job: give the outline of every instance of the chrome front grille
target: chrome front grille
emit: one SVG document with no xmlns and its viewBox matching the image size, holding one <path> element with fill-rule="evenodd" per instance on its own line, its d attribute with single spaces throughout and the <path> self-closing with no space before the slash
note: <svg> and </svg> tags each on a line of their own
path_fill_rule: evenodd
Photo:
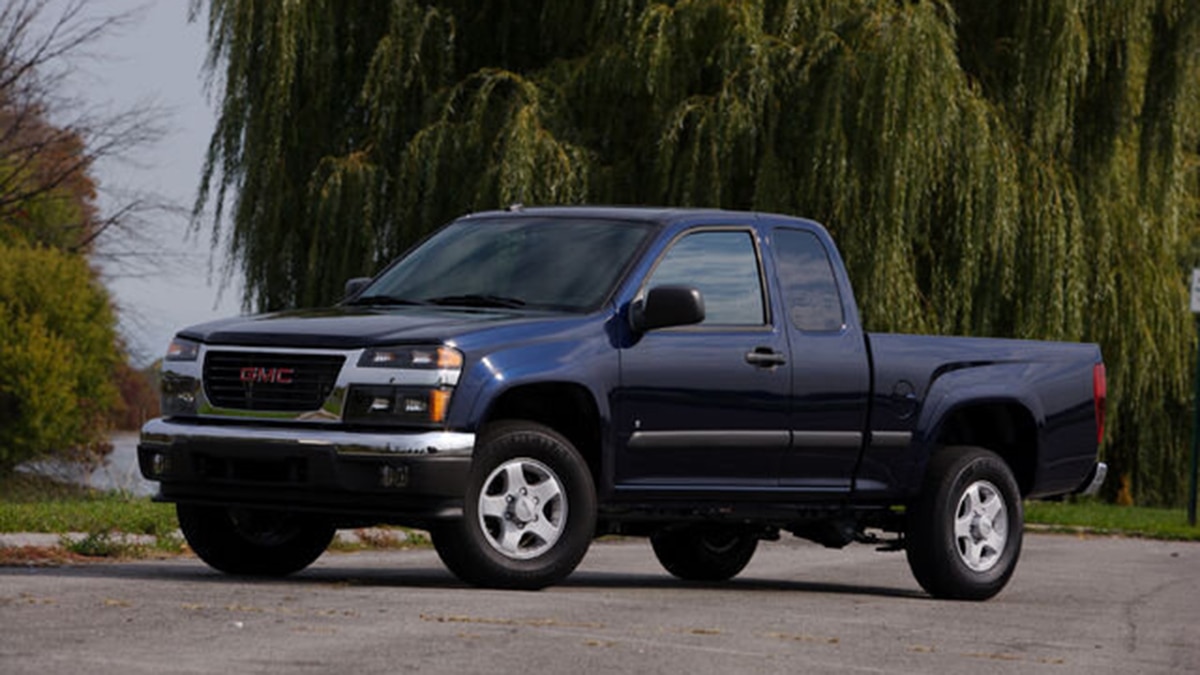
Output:
<svg viewBox="0 0 1200 675">
<path fill-rule="evenodd" d="M 206 355 L 203 368 L 203 385 L 209 402 L 215 407 L 251 411 L 301 412 L 320 409 L 333 389 L 345 360 L 342 355 L 314 355 L 286 353 L 225 351 L 210 349 Z"/>
</svg>

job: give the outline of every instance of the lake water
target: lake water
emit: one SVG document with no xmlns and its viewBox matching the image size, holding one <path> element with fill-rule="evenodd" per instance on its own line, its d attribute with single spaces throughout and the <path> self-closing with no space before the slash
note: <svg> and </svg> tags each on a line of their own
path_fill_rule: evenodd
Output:
<svg viewBox="0 0 1200 675">
<path fill-rule="evenodd" d="M 19 470 L 53 477 L 62 480 L 74 482 L 101 490 L 123 490 L 136 495 L 147 496 L 155 494 L 157 490 L 157 482 L 147 481 L 142 477 L 138 468 L 136 451 L 139 435 L 135 430 L 126 432 L 115 432 L 108 438 L 114 450 L 105 458 L 105 462 L 90 474 L 78 465 L 51 461 L 29 463 L 21 466 Z"/>
<path fill-rule="evenodd" d="M 88 477 L 90 485 L 99 489 L 116 489 L 125 490 L 140 495 L 153 495 L 157 490 L 157 482 L 148 481 L 142 477 L 138 468 L 137 451 L 139 431 L 113 433 L 109 438 L 114 450 L 106 459 L 105 464 Z"/>
</svg>

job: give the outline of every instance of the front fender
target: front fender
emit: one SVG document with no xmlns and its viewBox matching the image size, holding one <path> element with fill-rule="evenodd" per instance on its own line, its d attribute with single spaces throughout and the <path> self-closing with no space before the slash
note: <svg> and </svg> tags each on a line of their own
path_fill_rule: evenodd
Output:
<svg viewBox="0 0 1200 675">
<path fill-rule="evenodd" d="M 609 420 L 608 393 L 615 387 L 618 369 L 617 353 L 604 335 L 593 338 L 576 338 L 515 345 L 478 355 L 460 380 L 456 394 L 455 407 L 450 423 L 452 427 L 476 430 L 481 421 L 485 419 L 494 402 L 507 391 L 524 385 L 559 383 L 576 385 L 588 391 L 602 420 Z M 465 397 L 460 408 L 459 396 Z"/>
</svg>

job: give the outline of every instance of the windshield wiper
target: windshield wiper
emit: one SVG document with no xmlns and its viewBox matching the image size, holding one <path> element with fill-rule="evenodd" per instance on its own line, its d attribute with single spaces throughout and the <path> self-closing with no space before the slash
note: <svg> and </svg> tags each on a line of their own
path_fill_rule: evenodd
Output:
<svg viewBox="0 0 1200 675">
<path fill-rule="evenodd" d="M 418 305 L 427 304 L 424 302 L 411 300 L 385 295 L 369 295 L 359 297 L 345 303 L 349 305 L 383 306 L 412 305 Z"/>
<path fill-rule="evenodd" d="M 472 307 L 520 308 L 526 305 L 525 301 L 515 298 L 486 294 L 466 294 L 429 298 L 423 301 L 430 304 Z"/>
</svg>

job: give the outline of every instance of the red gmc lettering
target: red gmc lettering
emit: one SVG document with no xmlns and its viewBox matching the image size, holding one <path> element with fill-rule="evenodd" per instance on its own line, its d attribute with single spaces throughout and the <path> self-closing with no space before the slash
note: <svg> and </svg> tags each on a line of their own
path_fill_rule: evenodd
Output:
<svg viewBox="0 0 1200 675">
<path fill-rule="evenodd" d="M 294 368 L 277 368 L 245 367 L 240 370 L 239 377 L 240 381 L 244 383 L 254 383 L 252 382 L 283 384 L 292 384 L 294 379 Z"/>
</svg>

